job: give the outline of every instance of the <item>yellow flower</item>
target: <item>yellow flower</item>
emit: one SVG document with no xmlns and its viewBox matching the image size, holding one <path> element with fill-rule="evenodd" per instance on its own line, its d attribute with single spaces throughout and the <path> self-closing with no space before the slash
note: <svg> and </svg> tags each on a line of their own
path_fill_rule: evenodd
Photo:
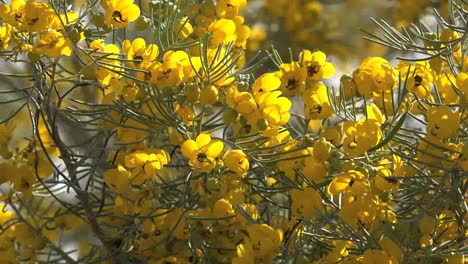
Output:
<svg viewBox="0 0 468 264">
<path fill-rule="evenodd" d="M 75 11 L 71 10 L 70 10 L 66 12 L 66 16 L 65 14 L 56 15 L 56 13 L 51 21 L 50 28 L 55 29 L 59 31 L 61 30 L 65 30 L 64 25 L 72 25 L 78 23 L 79 13 Z M 84 36 L 80 35 L 81 39 L 79 41 L 84 40 Z"/>
<path fill-rule="evenodd" d="M 226 87 L 233 83 L 235 79 L 231 74 L 233 73 L 233 70 L 227 67 L 231 67 L 234 62 L 233 59 L 233 53 L 229 53 L 225 45 L 221 47 L 213 48 L 208 49 L 207 58 L 205 61 L 208 65 L 208 70 L 206 71 L 204 70 L 200 73 L 204 82 L 213 84 L 219 87 Z M 200 69 L 201 63 L 200 57 L 199 59 L 198 57 L 194 64 L 195 68 Z"/>
<path fill-rule="evenodd" d="M 179 85 L 183 81 L 187 82 L 196 75 L 196 71 L 200 69 L 201 65 L 198 57 L 194 57 L 190 58 L 186 52 L 182 51 L 169 51 L 164 54 L 163 62 L 162 64 L 156 63 L 154 65 L 150 70 L 151 72 L 151 77 L 150 82 L 156 85 L 159 89 L 163 89 L 167 87 L 175 86 Z"/>
<path fill-rule="evenodd" d="M 358 93 L 366 97 L 371 97 L 373 92 L 380 94 L 384 91 L 385 92 L 391 92 L 395 86 L 398 78 L 396 73 L 388 61 L 382 58 L 378 57 L 370 57 L 363 61 L 358 69 L 354 72 L 353 76 L 357 89 Z"/>
<path fill-rule="evenodd" d="M 2 26 L 0 26 L 0 52 L 1 50 L 5 50 L 8 48 L 10 41 L 12 33 L 13 27 L 10 25 L 4 22 Z"/>
<path fill-rule="evenodd" d="M 169 51 L 164 54 L 164 58 L 163 59 L 164 61 L 169 60 L 175 61 L 181 65 L 182 66 L 183 76 L 183 81 L 185 82 L 189 82 L 196 74 L 200 69 L 201 67 L 201 62 L 200 57 L 194 56 L 190 56 L 184 51 Z"/>
<path fill-rule="evenodd" d="M 392 262 L 396 264 L 401 262 L 403 258 L 403 253 L 400 247 L 392 240 L 387 237 L 384 237 L 378 242 L 383 251 L 391 258 Z"/>
<path fill-rule="evenodd" d="M 338 146 L 341 142 L 341 130 L 339 126 L 337 127 L 327 127 L 322 130 L 320 134 L 320 136 L 325 138 L 327 141 L 336 146 L 337 144 Z"/>
<path fill-rule="evenodd" d="M 40 40 L 33 48 L 32 52 L 38 54 L 45 54 L 53 58 L 57 58 L 63 55 L 67 56 L 71 56 L 72 52 L 72 44 L 70 40 L 65 37 L 61 31 L 57 31 L 53 29 L 43 34 Z"/>
<path fill-rule="evenodd" d="M 273 91 L 279 89 L 281 85 L 281 81 L 280 78 L 273 73 L 266 73 L 257 78 L 252 86 L 252 93 L 255 95 L 265 92 L 268 92 Z"/>
<path fill-rule="evenodd" d="M 194 104 L 199 101 L 200 97 L 200 92 L 201 92 L 200 88 L 198 84 L 188 84 L 184 87 L 184 91 L 186 102 L 193 104 Z"/>
<path fill-rule="evenodd" d="M 281 84 L 280 88 L 282 92 L 286 95 L 290 96 L 299 95 L 302 93 L 305 88 L 305 83 L 306 75 L 297 62 L 293 62 L 289 64 L 280 64 L 280 71 L 277 72 L 277 76 L 281 79 Z"/>
<path fill-rule="evenodd" d="M 382 166 L 378 166 L 377 169 L 377 174 L 374 179 L 374 183 L 376 188 L 379 190 L 384 191 L 388 190 L 397 189 L 398 187 L 398 180 L 390 179 L 392 178 L 386 178 L 392 176 L 392 173 L 390 169 L 386 167 Z M 400 175 L 399 175 L 397 176 L 402 176 Z"/>
<path fill-rule="evenodd" d="M 180 37 L 181 39 L 185 39 L 190 36 L 193 32 L 193 27 L 191 23 L 189 21 L 187 17 L 185 17 L 179 21 L 174 30 L 175 33 L 177 37 Z"/>
<path fill-rule="evenodd" d="M 180 118 L 183 124 L 188 125 L 192 125 L 195 117 L 195 113 L 193 109 L 190 105 L 186 104 L 181 105 L 179 104 L 175 104 L 175 111 L 177 114 L 178 118 Z"/>
<path fill-rule="evenodd" d="M 313 216 L 317 215 L 317 212 L 323 211 L 322 198 L 320 194 L 315 190 L 311 188 L 304 188 L 304 190 L 300 190 L 296 189 L 291 190 L 291 212 L 293 217 L 299 218 L 303 218 L 309 221 Z"/>
<path fill-rule="evenodd" d="M 248 26 L 243 24 L 245 19 L 241 16 L 237 16 L 233 18 L 236 24 L 236 40 L 234 44 L 236 47 L 240 47 L 244 48 L 247 44 L 247 40 L 249 39 L 251 32 L 250 27 Z M 244 56 L 239 60 L 238 65 L 243 65 L 244 60 L 245 62 L 245 58 Z"/>
<path fill-rule="evenodd" d="M 283 238 L 283 232 L 280 230 L 276 230 L 270 226 L 263 224 L 255 224 L 249 225 L 246 229 L 248 234 L 248 238 L 246 238 L 246 242 L 245 246 L 251 247 L 253 251 L 253 255 L 257 261 L 254 263 L 271 263 L 271 262 L 278 252 Z"/>
<path fill-rule="evenodd" d="M 454 87 L 453 86 L 457 81 L 455 77 L 452 73 L 442 73 L 437 76 L 435 83 L 435 87 L 438 91 L 443 103 L 448 104 L 452 104 L 457 103 L 458 98 L 458 94 L 456 92 Z"/>
<path fill-rule="evenodd" d="M 264 119 L 269 122 L 269 125 L 278 126 L 282 126 L 286 124 L 290 119 L 290 115 L 289 111 L 293 103 L 287 98 L 281 96 L 281 91 L 274 91 L 272 92 L 265 92 L 261 93 L 255 96 L 259 109 Z"/>
<path fill-rule="evenodd" d="M 229 19 L 221 19 L 214 21 L 209 25 L 208 30 L 211 33 L 210 46 L 211 47 L 217 48 L 221 43 L 227 44 L 227 43 L 235 41 L 236 37 L 236 25 L 234 21 Z"/>
<path fill-rule="evenodd" d="M 12 0 L 9 5 L 5 3 L 1 5 L 0 6 L 0 17 L 4 22 L 13 26 L 19 30 L 21 30 L 23 22 L 24 22 L 25 12 L 24 8 L 26 3 L 22 0 Z"/>
<path fill-rule="evenodd" d="M 6 210 L 5 205 L 4 203 L 0 203 L 0 207 L 4 209 L 0 211 L 0 224 L 3 225 L 8 221 L 14 218 L 15 218 L 15 214 L 11 211 L 10 210 Z"/>
<path fill-rule="evenodd" d="M 226 199 L 219 199 L 221 200 L 217 200 L 213 206 L 212 212 L 212 216 L 215 218 L 228 218 L 226 219 L 221 219 L 218 221 L 222 224 L 227 225 L 233 223 L 234 221 L 235 212 L 233 208 L 231 203 Z"/>
<path fill-rule="evenodd" d="M 24 22 L 22 26 L 23 29 L 30 32 L 40 32 L 44 31 L 49 28 L 55 16 L 55 12 L 47 3 L 43 2 L 35 2 L 34 0 L 30 0 L 26 2 L 24 9 Z"/>
<path fill-rule="evenodd" d="M 447 43 L 461 39 L 460 38 L 460 36 L 458 32 L 453 30 L 449 28 L 444 28 L 440 34 L 440 41 L 444 43 Z M 452 51 L 454 52 L 459 50 L 461 46 L 461 43 L 457 42 L 456 44 L 451 46 Z M 447 46 L 444 44 L 442 44 L 442 46 Z"/>
<path fill-rule="evenodd" d="M 328 94 L 327 87 L 321 82 L 316 82 L 303 93 L 302 98 L 305 104 L 305 117 L 312 120 L 325 119 L 329 118 L 333 115 L 333 111 L 330 104 Z"/>
<path fill-rule="evenodd" d="M 7 3 L 0 5 L 0 19 L 16 28 L 16 29 L 21 31 L 36 32 L 42 32 L 50 28 L 55 17 L 54 10 L 50 7 L 48 3 L 42 2 L 37 2 L 33 0 L 30 0 L 26 2 L 22 0 L 12 0 L 9 6 Z"/>
<path fill-rule="evenodd" d="M 33 152 L 29 152 L 25 154 L 26 159 L 27 158 L 29 166 L 33 169 L 34 173 L 40 178 L 43 179 L 48 177 L 53 173 L 54 169 L 51 163 L 44 152 L 45 151 L 39 150 L 38 149 L 35 153 Z M 48 153 L 46 154 L 53 157 L 53 153 Z"/>
<path fill-rule="evenodd" d="M 311 155 L 304 160 L 304 164 L 306 164 L 302 169 L 302 173 L 307 180 L 311 183 L 320 183 L 324 181 L 326 176 L 327 176 L 329 167 L 329 163 L 327 162 L 323 162 L 319 161 L 312 155 Z"/>
<path fill-rule="evenodd" d="M 147 45 L 144 39 L 140 38 L 136 38 L 131 42 L 128 40 L 124 40 L 122 44 L 122 48 L 123 52 L 127 54 L 127 59 L 132 61 L 125 62 L 127 65 L 134 68 L 138 68 L 142 64 L 148 64 L 154 61 L 157 57 L 159 53 L 159 49 L 157 45 L 153 44 Z"/>
<path fill-rule="evenodd" d="M 347 190 L 357 181 L 364 181 L 365 177 L 361 172 L 353 170 L 349 170 L 347 171 L 333 176 L 333 180 L 332 181 L 327 187 L 327 193 L 331 195 L 335 195 L 343 192 Z"/>
<path fill-rule="evenodd" d="M 231 18 L 237 15 L 241 9 L 245 8 L 247 4 L 247 0 L 221 0 L 217 1 L 216 9 L 216 13 L 218 17 L 222 17 Z"/>
<path fill-rule="evenodd" d="M 114 26 L 118 28 L 123 28 L 127 26 L 129 22 L 135 21 L 140 15 L 140 10 L 138 6 L 133 3 L 133 0 L 102 0 L 101 4 L 105 11 L 106 11 L 105 16 L 105 22 Z"/>
<path fill-rule="evenodd" d="M 320 138 L 314 142 L 313 149 L 313 156 L 319 161 L 328 161 L 330 154 L 331 148 L 331 144 L 324 138 L 322 137 Z"/>
<path fill-rule="evenodd" d="M 427 134 L 442 139 L 455 136 L 458 130 L 460 123 L 460 112 L 453 112 L 449 106 L 443 105 L 442 106 L 434 107 L 429 109 L 426 114 L 427 118 Z"/>
<path fill-rule="evenodd" d="M 380 123 L 375 120 L 371 119 L 366 120 L 365 117 L 358 122 L 352 121 L 347 121 L 344 128 L 346 136 L 343 143 L 343 151 L 352 157 L 356 157 L 363 154 L 372 147 L 376 145 L 380 142 L 382 136 L 382 132 L 380 128 Z"/>
<path fill-rule="evenodd" d="M 384 123 L 385 121 L 385 117 L 377 106 L 373 103 L 369 105 L 366 105 L 366 114 L 367 120 L 373 120 L 380 124 Z"/>
<path fill-rule="evenodd" d="M 214 168 L 218 159 L 218 157 L 222 152 L 224 148 L 224 144 L 220 141 L 213 141 L 209 135 L 201 133 L 196 139 L 196 141 L 192 140 L 187 140 L 182 144 L 181 149 L 182 153 L 185 157 L 189 159 L 191 165 L 200 170 L 207 172 Z"/>
<path fill-rule="evenodd" d="M 237 88 L 235 87 L 230 87 L 227 91 L 226 99 L 226 103 L 236 111 L 240 114 L 245 116 L 247 117 L 252 114 L 256 113 L 257 109 L 257 105 L 254 98 L 252 94 L 248 92 L 238 92 Z"/>
<path fill-rule="evenodd" d="M 296 147 L 297 141 L 293 141 L 286 145 L 281 148 L 282 151 L 288 153 L 281 154 L 280 159 L 285 159 L 278 162 L 277 165 L 285 174 L 289 179 L 294 180 L 295 176 L 297 170 L 299 170 L 304 167 L 305 163 L 305 157 L 310 154 L 308 149 L 298 149 L 294 151 L 290 151 Z M 304 158 L 296 158 L 302 156 Z"/>
<path fill-rule="evenodd" d="M 104 173 L 104 182 L 108 185 L 111 190 L 117 193 L 125 193 L 129 191 L 130 191 L 131 187 L 130 180 L 130 172 L 127 171 L 124 167 L 119 165 L 117 168 L 108 170 Z"/>
<path fill-rule="evenodd" d="M 397 68 L 400 72 L 401 77 L 403 81 L 406 80 L 406 76 L 408 75 L 407 84 L 407 89 L 418 97 L 423 99 L 431 97 L 432 87 L 432 83 L 434 80 L 434 73 L 430 66 L 429 62 L 417 62 L 415 66 L 407 62 L 401 61 L 397 66 Z"/>
<path fill-rule="evenodd" d="M 0 157 L 1 157 L 6 160 L 10 158 L 13 154 L 11 149 L 10 148 L 10 141 L 12 140 L 13 136 L 13 132 L 16 126 L 16 122 L 6 122 L 8 123 L 1 124 L 0 127 Z"/>
<path fill-rule="evenodd" d="M 137 98 L 138 93 L 139 95 L 140 90 L 139 88 L 134 81 L 128 78 L 121 78 L 114 87 L 116 96 L 121 98 L 125 101 L 128 102 L 135 101 Z"/>
<path fill-rule="evenodd" d="M 28 166 L 23 166 L 19 167 L 11 167 L 12 171 L 10 173 L 10 180 L 13 184 L 13 188 L 15 191 L 23 193 L 26 197 L 30 197 L 32 194 L 33 188 L 33 184 L 36 183 L 36 179 L 34 171 Z"/>
<path fill-rule="evenodd" d="M 237 256 L 232 259 L 232 264 L 254 264 L 256 263 L 255 258 L 255 254 L 252 245 L 250 241 L 247 241 L 238 245 L 237 246 Z"/>
<path fill-rule="evenodd" d="M 397 108 L 396 104 L 392 98 L 394 96 L 393 93 L 388 93 L 386 92 L 382 94 L 383 93 L 378 93 L 374 92 L 373 95 L 374 96 L 374 100 L 373 104 L 375 104 L 381 111 L 386 113 L 388 117 L 389 116 L 393 116 L 395 110 L 396 112 Z M 405 110 L 401 109 L 400 108 L 400 113 Z"/>
<path fill-rule="evenodd" d="M 129 154 L 125 156 L 125 166 L 128 168 L 133 169 L 131 172 L 131 179 L 134 184 L 142 184 L 145 180 L 152 179 L 156 177 L 156 171 L 161 170 L 163 166 L 170 162 L 170 156 L 165 150 L 154 149 L 147 152 L 138 150 Z"/>
<path fill-rule="evenodd" d="M 310 50 L 303 50 L 299 55 L 299 62 L 303 70 L 307 77 L 313 80 L 319 80 L 323 78 L 330 78 L 334 74 L 335 70 L 334 65 L 326 61 L 326 54 L 321 51 L 317 51 L 312 53 Z"/>
<path fill-rule="evenodd" d="M 217 103 L 219 98 L 219 92 L 215 85 L 209 85 L 204 87 L 203 87 L 200 92 L 200 102 L 202 106 L 211 105 L 213 105 Z"/>
<path fill-rule="evenodd" d="M 15 225 L 15 228 L 16 240 L 19 244 L 27 246 L 32 246 L 33 241 L 36 236 L 37 238 L 37 232 L 30 226 L 25 223 L 19 223 Z"/>
<path fill-rule="evenodd" d="M 225 158 L 224 160 L 224 164 L 231 170 L 237 173 L 242 175 L 246 173 L 249 169 L 249 162 L 246 155 L 245 154 L 242 150 L 232 150 L 227 153 Z"/>
<path fill-rule="evenodd" d="M 106 58 L 99 60 L 105 62 L 110 65 L 106 65 L 106 67 L 98 67 L 96 74 L 96 79 L 100 84 L 101 86 L 106 87 L 117 82 L 119 78 L 118 72 L 123 70 L 117 66 L 120 66 L 120 63 L 118 59 L 120 51 L 119 47 L 113 44 L 105 44 L 103 39 L 97 39 L 90 43 L 90 49 L 98 51 L 97 55 L 101 57 L 101 56 Z M 116 67 L 111 66 L 112 64 Z"/>
</svg>

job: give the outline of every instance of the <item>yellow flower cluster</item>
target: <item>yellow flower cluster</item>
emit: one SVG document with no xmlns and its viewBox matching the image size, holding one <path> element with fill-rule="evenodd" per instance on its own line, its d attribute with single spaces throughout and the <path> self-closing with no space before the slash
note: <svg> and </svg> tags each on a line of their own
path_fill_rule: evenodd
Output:
<svg viewBox="0 0 468 264">
<path fill-rule="evenodd" d="M 340 76 L 334 51 L 315 41 L 321 33 L 334 28 L 332 15 L 324 19 L 329 4 L 324 1 L 266 1 L 264 7 L 281 20 L 282 27 L 309 45 L 296 52 L 290 48 L 289 61 L 283 61 L 284 53 L 274 48 L 262 59 L 246 62 L 246 50 L 255 51 L 265 35 L 249 26 L 248 14 L 259 7 L 244 0 L 133 1 L 99 0 L 69 7 L 54 1 L 14 0 L 0 5 L 0 57 L 6 66 L 0 72 L 0 77 L 13 84 L 11 90 L 0 88 L 0 104 L 5 104 L 5 120 L 0 123 L 0 198 L 3 209 L 0 213 L 0 263 L 249 263 L 465 263 L 468 243 L 467 180 L 468 162 L 468 62 L 465 44 L 466 28 L 443 21 L 443 29 L 431 33 L 429 28 L 414 28 L 421 34 L 419 42 L 413 41 L 407 32 L 388 31 L 388 41 L 409 41 L 396 47 L 414 50 L 429 56 L 421 59 L 393 61 L 374 56 L 363 58 L 354 70 Z M 397 23 L 413 20 L 421 10 L 403 10 L 398 14 Z M 468 14 L 463 4 L 451 0 L 449 6 L 460 14 Z M 363 6 L 366 0 L 353 0 L 343 5 Z M 414 7 L 425 8 L 429 1 L 414 1 Z M 405 9 L 409 1 L 396 1 Z"/>
</svg>

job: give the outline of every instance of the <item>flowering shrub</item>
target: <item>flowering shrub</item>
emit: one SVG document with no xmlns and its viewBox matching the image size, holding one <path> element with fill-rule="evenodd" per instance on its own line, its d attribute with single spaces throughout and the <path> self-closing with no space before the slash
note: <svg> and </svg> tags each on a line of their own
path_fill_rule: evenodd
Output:
<svg viewBox="0 0 468 264">
<path fill-rule="evenodd" d="M 435 1 L 401 1 L 377 5 L 365 0 L 340 1 L 180 0 L 94 0 L 83 2 L 64 0 L 13 0 L 0 3 L 1 112 L 0 137 L 0 263 L 461 263 L 466 263 L 468 254 L 468 113 L 467 4 L 463 0 Z M 366 7 L 392 21 L 373 20 L 373 27 L 363 30 L 370 44 L 364 49 L 348 35 L 355 30 L 336 26 L 350 17 L 351 8 L 365 13 Z"/>
</svg>

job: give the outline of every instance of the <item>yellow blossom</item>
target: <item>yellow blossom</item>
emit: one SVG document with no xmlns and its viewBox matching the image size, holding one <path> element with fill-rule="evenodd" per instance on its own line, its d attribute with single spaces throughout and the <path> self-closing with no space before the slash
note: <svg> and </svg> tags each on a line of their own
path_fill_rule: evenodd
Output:
<svg viewBox="0 0 468 264">
<path fill-rule="evenodd" d="M 303 70 L 307 77 L 313 80 L 319 80 L 323 78 L 330 78 L 334 74 L 335 70 L 334 65 L 326 61 L 326 55 L 321 51 L 312 52 L 308 50 L 303 50 L 299 55 L 299 62 Z"/>
<path fill-rule="evenodd" d="M 140 10 L 138 6 L 133 3 L 133 0 L 102 0 L 101 3 L 102 6 L 106 12 L 105 15 L 105 19 L 106 23 L 110 24 L 118 28 L 123 28 L 127 26 L 129 22 L 135 21 L 140 15 Z"/>
<path fill-rule="evenodd" d="M 182 144 L 181 149 L 183 155 L 188 158 L 190 162 L 194 167 L 203 171 L 209 171 L 215 167 L 218 157 L 224 149 L 224 144 L 220 141 L 212 140 L 208 134 L 201 134 L 194 140 L 187 140 Z"/>
<path fill-rule="evenodd" d="M 248 171 L 249 167 L 249 162 L 246 155 L 245 154 L 242 150 L 232 150 L 227 153 L 225 159 L 225 165 L 231 170 L 237 173 L 242 175 L 246 173 Z"/>
<path fill-rule="evenodd" d="M 32 52 L 38 54 L 45 54 L 53 58 L 57 58 L 62 55 L 69 56 L 72 54 L 72 45 L 71 41 L 64 36 L 61 32 L 53 29 L 45 33 L 37 44 L 33 48 Z"/>
</svg>

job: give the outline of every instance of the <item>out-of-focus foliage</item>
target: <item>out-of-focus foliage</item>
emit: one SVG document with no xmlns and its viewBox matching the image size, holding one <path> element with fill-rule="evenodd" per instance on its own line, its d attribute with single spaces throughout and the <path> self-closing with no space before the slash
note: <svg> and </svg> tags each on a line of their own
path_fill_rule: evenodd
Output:
<svg viewBox="0 0 468 264">
<path fill-rule="evenodd" d="M 467 32 L 468 4 L 462 0 L 432 1 L 421 0 L 377 1 L 355 0 L 344 1 L 174 0 L 96 0 L 73 2 L 66 0 L 33 1 L 14 0 L 0 3 L 0 76 L 2 80 L 0 87 L 0 186 L 2 210 L 0 214 L 0 263 L 418 263 L 465 263 L 468 255 L 468 131 L 467 127 L 468 85 Z"/>
</svg>

